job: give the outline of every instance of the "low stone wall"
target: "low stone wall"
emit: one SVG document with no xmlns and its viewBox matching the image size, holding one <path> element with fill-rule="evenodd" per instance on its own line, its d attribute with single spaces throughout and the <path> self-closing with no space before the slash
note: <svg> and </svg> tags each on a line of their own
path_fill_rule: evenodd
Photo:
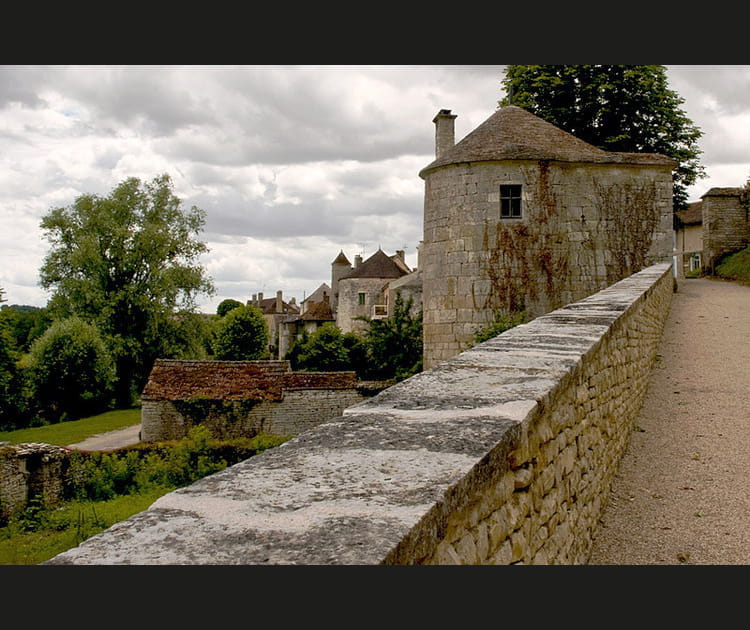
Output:
<svg viewBox="0 0 750 630">
<path fill-rule="evenodd" d="M 67 467 L 69 450 L 62 447 L 41 443 L 26 443 L 14 445 L 3 442 L 0 446 L 0 523 L 23 510 L 31 499 L 37 499 L 45 505 L 52 506 L 61 501 L 65 472 Z"/>
<path fill-rule="evenodd" d="M 262 432 L 285 436 L 298 434 L 316 425 L 341 415 L 344 409 L 367 399 L 356 387 L 338 389 L 284 389 L 282 398 L 278 400 L 247 401 L 243 400 L 213 400 L 191 401 L 142 400 L 142 441 L 147 442 L 179 439 L 186 437 L 190 428 L 199 424 L 208 428 L 216 439 L 230 439 L 240 437 L 252 437 Z"/>
<path fill-rule="evenodd" d="M 48 561 L 52 564 L 497 564 L 586 563 L 592 537 L 644 395 L 674 288 L 670 265 L 658 263 L 594 295 L 521 325 L 392 387 L 278 447 L 161 497 L 148 509 Z"/>
</svg>

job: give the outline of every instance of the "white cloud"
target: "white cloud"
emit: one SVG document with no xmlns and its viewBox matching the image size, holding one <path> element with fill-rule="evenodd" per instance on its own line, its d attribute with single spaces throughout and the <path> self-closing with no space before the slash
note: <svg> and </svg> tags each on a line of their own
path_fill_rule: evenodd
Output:
<svg viewBox="0 0 750 630">
<path fill-rule="evenodd" d="M 492 114 L 502 96 L 502 66 L 133 66 L 0 66 L 0 285 L 11 303 L 45 304 L 48 296 L 36 285 L 39 267 L 48 246 L 39 229 L 40 218 L 53 207 L 70 205 L 82 193 L 108 194 L 120 181 L 133 176 L 148 180 L 167 171 L 183 204 L 203 208 L 207 214 L 204 238 L 211 250 L 203 259 L 219 293 L 201 306 L 211 312 L 224 297 L 245 300 L 258 291 L 273 295 L 279 289 L 300 299 L 330 279 L 330 263 L 342 249 L 350 259 L 359 252 L 368 257 L 380 246 L 387 252 L 405 248 L 409 264 L 416 265 L 416 246 L 421 239 L 424 184 L 417 173 L 434 158 L 434 115 L 443 107 L 456 113 L 456 141 L 461 139 Z M 710 187 L 742 185 L 750 172 L 750 67 L 677 67 L 669 68 L 670 87 L 686 98 L 685 111 L 705 132 L 701 142 L 709 178 L 695 185 L 695 199 Z"/>
</svg>

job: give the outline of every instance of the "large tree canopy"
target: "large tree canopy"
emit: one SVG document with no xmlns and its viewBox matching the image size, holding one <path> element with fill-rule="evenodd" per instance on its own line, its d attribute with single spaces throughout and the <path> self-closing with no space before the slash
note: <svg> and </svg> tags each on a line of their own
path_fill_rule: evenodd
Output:
<svg viewBox="0 0 750 630">
<path fill-rule="evenodd" d="M 679 107 L 685 100 L 668 87 L 665 66 L 656 65 L 508 65 L 502 80 L 507 96 L 499 103 L 517 105 L 587 142 L 606 151 L 659 153 L 672 157 L 678 164 L 673 174 L 675 209 L 686 208 L 688 187 L 705 174 L 699 160 L 701 152 L 697 144 L 702 133 Z"/>
<path fill-rule="evenodd" d="M 71 206 L 53 209 L 43 218 L 41 226 L 51 246 L 40 271 L 42 287 L 54 290 L 49 306 L 56 317 L 78 316 L 98 326 L 116 358 L 118 383 L 118 404 L 128 404 L 130 394 L 142 385 L 155 358 L 169 355 L 163 343 L 171 338 L 176 314 L 194 311 L 196 297 L 203 293 L 210 294 L 214 291 L 212 282 L 199 262 L 200 255 L 207 251 L 206 245 L 197 238 L 204 225 L 205 213 L 194 206 L 186 210 L 173 192 L 171 179 L 165 173 L 147 184 L 134 177 L 123 181 L 106 197 L 90 194 L 79 195 Z"/>
</svg>

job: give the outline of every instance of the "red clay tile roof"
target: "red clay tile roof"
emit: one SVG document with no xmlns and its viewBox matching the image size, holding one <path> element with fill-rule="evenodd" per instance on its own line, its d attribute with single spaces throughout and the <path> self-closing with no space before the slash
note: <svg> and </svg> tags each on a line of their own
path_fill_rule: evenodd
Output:
<svg viewBox="0 0 750 630">
<path fill-rule="evenodd" d="M 188 400 L 195 399 L 218 400 L 282 400 L 284 389 L 337 389 L 354 387 L 357 382 L 356 374 L 352 372 L 291 372 L 289 361 L 245 361 L 175 360 L 159 359 L 155 363 L 142 394 L 142 400 Z"/>
<path fill-rule="evenodd" d="M 276 314 L 276 296 L 271 298 L 264 298 L 260 303 L 258 307 L 262 312 L 264 314 Z M 297 307 L 287 303 L 282 300 L 282 314 L 295 314 L 299 313 L 299 309 Z"/>
<path fill-rule="evenodd" d="M 419 174 L 423 179 L 427 172 L 441 166 L 465 162 L 509 160 L 548 160 L 572 162 L 654 164 L 673 166 L 675 161 L 661 154 L 621 153 L 604 151 L 568 133 L 537 116 L 517 106 L 506 106 L 496 110 L 490 117 L 444 154 L 424 168 Z"/>
<path fill-rule="evenodd" d="M 328 301 L 321 301 L 317 302 L 312 302 L 304 313 L 298 319 L 309 321 L 335 321 L 330 305 Z"/>
</svg>

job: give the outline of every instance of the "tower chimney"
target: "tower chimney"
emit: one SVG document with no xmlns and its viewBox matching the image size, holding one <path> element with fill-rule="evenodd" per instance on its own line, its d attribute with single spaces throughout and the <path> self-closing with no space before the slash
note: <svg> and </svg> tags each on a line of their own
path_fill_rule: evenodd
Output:
<svg viewBox="0 0 750 630">
<path fill-rule="evenodd" d="M 454 121 L 457 116 L 451 113 L 450 109 L 441 109 L 432 121 L 435 123 L 435 153 L 436 159 L 441 157 L 447 151 L 455 145 L 455 128 Z"/>
</svg>

